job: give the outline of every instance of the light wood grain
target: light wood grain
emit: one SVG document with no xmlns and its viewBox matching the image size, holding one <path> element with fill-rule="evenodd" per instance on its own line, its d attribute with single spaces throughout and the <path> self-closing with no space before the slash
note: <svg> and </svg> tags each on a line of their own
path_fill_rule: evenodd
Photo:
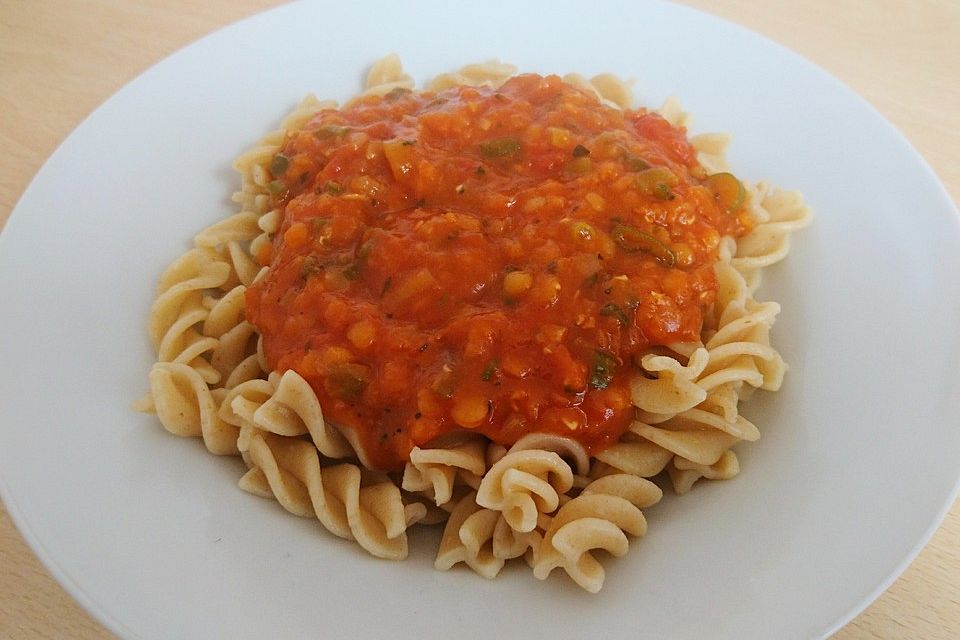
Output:
<svg viewBox="0 0 960 640">
<path fill-rule="evenodd" d="M 271 0 L 213 0 L 201 3 L 182 0 L 73 0 L 47 4 L 26 0 L 0 0 L 0 185 L 0 226 L 38 169 L 69 132 L 101 102 L 144 69 L 206 33 L 278 2 Z M 907 136 L 937 172 L 955 201 L 960 200 L 960 107 L 960 4 L 954 0 L 865 0 L 837 3 L 830 0 L 687 0 L 683 3 L 731 19 L 792 49 L 831 72 L 871 102 Z M 919 638 L 934 640 L 960 637 L 960 502 L 916 560 L 879 599 L 835 636 L 841 640 Z M 0 638 L 107 638 L 111 635 L 74 603 L 31 553 L 5 511 L 0 510 Z"/>
</svg>

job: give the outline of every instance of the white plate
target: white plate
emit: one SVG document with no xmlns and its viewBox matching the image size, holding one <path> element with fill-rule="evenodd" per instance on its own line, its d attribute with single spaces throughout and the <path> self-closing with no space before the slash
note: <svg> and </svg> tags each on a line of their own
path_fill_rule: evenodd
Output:
<svg viewBox="0 0 960 640">
<path fill-rule="evenodd" d="M 73 596 L 113 631 L 130 638 L 473 637 L 523 637 L 804 638 L 826 635 L 854 616 L 902 570 L 934 530 L 954 495 L 960 464 L 957 364 L 960 360 L 960 236 L 957 211 L 922 159 L 886 121 L 841 84 L 790 52 L 737 27 L 686 9 L 657 3 L 592 5 L 576 2 L 453 4 L 434 0 L 410 5 L 388 2 L 289 5 L 227 28 L 170 57 L 121 90 L 73 132 L 37 175 L 0 238 L 0 407 L 0 470 L 4 502 L 35 551 Z M 602 594 L 586 595 L 559 573 L 543 584 L 520 565 L 490 583 L 467 571 L 437 572 L 431 567 L 436 534 L 416 534 L 408 562 L 383 562 L 235 486 L 242 464 L 206 454 L 199 442 L 170 437 L 153 418 L 132 413 L 129 403 L 144 392 L 151 355 L 144 326 L 155 282 L 164 266 L 187 248 L 193 233 L 233 211 L 228 197 L 238 182 L 228 164 L 308 92 L 344 99 L 357 90 L 366 65 L 392 50 L 400 53 L 416 79 L 496 56 L 536 72 L 611 72 L 636 77 L 639 100 L 654 106 L 674 92 L 696 116 L 694 131 L 733 131 L 732 163 L 739 175 L 802 190 L 817 213 L 815 225 L 797 236 L 789 259 L 772 270 L 760 294 L 784 305 L 773 339 L 791 365 L 784 391 L 752 401 L 746 411 L 765 435 L 758 444 L 740 447 L 744 472 L 731 483 L 701 483 L 688 497 L 667 499 L 648 513 L 651 532 L 622 559 L 610 562 Z"/>
</svg>

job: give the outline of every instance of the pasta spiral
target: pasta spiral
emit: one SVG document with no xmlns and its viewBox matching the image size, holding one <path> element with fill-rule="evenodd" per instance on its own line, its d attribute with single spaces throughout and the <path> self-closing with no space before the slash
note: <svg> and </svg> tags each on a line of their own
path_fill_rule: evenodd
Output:
<svg viewBox="0 0 960 640">
<path fill-rule="evenodd" d="M 455 482 L 459 481 L 473 488 L 477 488 L 486 469 L 485 455 L 486 451 L 486 444 L 481 439 L 472 439 L 464 443 L 446 448 L 435 448 L 423 449 L 416 447 L 411 451 L 409 461 L 406 465 L 401 485 L 404 490 L 415 492 L 423 492 L 439 506 L 447 503 L 452 499 Z"/>
<path fill-rule="evenodd" d="M 354 452 L 340 432 L 325 421 L 317 398 L 307 382 L 296 372 L 289 370 L 282 375 L 272 374 L 268 380 L 252 380 L 234 387 L 227 395 L 219 412 L 225 421 L 238 427 L 246 426 L 282 436 L 298 436 L 308 434 L 317 451 L 330 458 L 343 458 L 352 456 Z"/>
<path fill-rule="evenodd" d="M 481 507 L 476 501 L 477 492 L 470 492 L 458 501 L 446 523 L 435 563 L 436 568 L 446 570 L 458 563 L 463 562 L 480 575 L 487 578 L 494 578 L 509 559 L 520 557 L 529 551 L 531 560 L 542 539 L 542 530 L 549 518 L 541 514 L 536 528 L 528 532 L 518 532 L 508 524 L 502 513 Z"/>
<path fill-rule="evenodd" d="M 562 568 L 581 588 L 594 593 L 601 589 L 605 576 L 605 570 L 590 552 L 600 548 L 615 556 L 622 556 L 627 552 L 629 544 L 625 533 L 635 536 L 645 535 L 647 525 L 641 509 L 654 505 L 662 498 L 662 491 L 651 482 L 630 474 L 617 474 L 603 477 L 589 484 L 580 495 L 566 503 L 550 521 L 536 556 L 533 572 L 538 579 L 546 579 L 555 568 Z"/>
<path fill-rule="evenodd" d="M 435 568 L 446 570 L 461 562 L 466 564 L 477 574 L 489 579 L 495 578 L 505 563 L 505 559 L 496 556 L 493 549 L 493 535 L 499 514 L 476 504 L 476 492 L 470 492 L 458 501 L 446 523 L 435 561 Z"/>
<path fill-rule="evenodd" d="M 239 433 L 237 428 L 223 421 L 217 413 L 218 401 L 199 372 L 192 367 L 181 363 L 160 363 L 155 364 L 149 375 L 152 403 L 151 407 L 166 430 L 176 435 L 188 437 L 201 437 L 209 452 L 220 455 L 236 455 L 238 451 L 236 443 Z"/>
<path fill-rule="evenodd" d="M 569 465 L 556 453 L 542 450 L 523 450 L 508 453 L 489 469 L 480 484 L 476 498 L 478 505 L 503 513 L 504 518 L 511 528 L 520 532 L 529 532 L 535 528 L 539 514 L 552 512 L 560 505 L 560 497 L 573 487 L 573 473 Z"/>
<path fill-rule="evenodd" d="M 370 553 L 381 558 L 397 560 L 405 558 L 408 552 L 406 529 L 418 512 L 406 510 L 399 489 L 385 475 L 363 471 L 354 464 L 344 464 L 321 468 L 316 448 L 309 443 L 296 438 L 286 438 L 266 433 L 256 433 L 249 440 L 247 452 L 251 469 L 240 481 L 241 488 L 258 495 L 272 495 L 287 511 L 303 517 L 316 517 L 327 530 L 342 538 L 354 540 Z"/>
</svg>

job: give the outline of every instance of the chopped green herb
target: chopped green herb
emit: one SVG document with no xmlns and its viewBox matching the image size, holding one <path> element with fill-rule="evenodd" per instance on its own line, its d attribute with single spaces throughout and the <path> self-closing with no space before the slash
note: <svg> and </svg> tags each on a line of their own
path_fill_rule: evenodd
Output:
<svg viewBox="0 0 960 640">
<path fill-rule="evenodd" d="M 636 228 L 625 224 L 616 224 L 612 231 L 613 240 L 623 249 L 628 252 L 634 252 L 641 251 L 652 255 L 663 264 L 668 267 L 673 267 L 676 263 L 676 256 L 672 250 L 655 237 Z"/>
<path fill-rule="evenodd" d="M 314 217 L 311 221 L 314 231 L 319 231 L 328 224 L 329 220 L 328 218 L 318 217 Z"/>
<path fill-rule="evenodd" d="M 270 163 L 269 168 L 270 173 L 275 177 L 279 177 L 285 173 L 289 165 L 289 159 L 286 155 L 279 153 L 275 155 Z"/>
<path fill-rule="evenodd" d="M 605 389 L 610 383 L 614 376 L 616 368 L 616 360 L 612 355 L 604 351 L 596 350 L 594 356 L 590 370 L 590 377 L 589 384 L 595 388 L 600 389 Z"/>
<path fill-rule="evenodd" d="M 355 260 L 346 265 L 341 272 L 344 278 L 348 280 L 355 280 L 359 278 L 362 265 L 359 260 Z"/>
<path fill-rule="evenodd" d="M 602 271 L 597 271 L 590 275 L 585 278 L 582 283 L 582 287 L 591 287 L 595 285 L 599 282 Z"/>
<path fill-rule="evenodd" d="M 600 310 L 600 314 L 602 315 L 616 318 L 619 323 L 623 326 L 628 326 L 630 322 L 629 318 L 625 311 L 621 307 L 614 303 L 606 303 Z"/>
<path fill-rule="evenodd" d="M 344 189 L 342 185 L 338 182 L 332 180 L 328 180 L 324 185 L 324 189 L 328 194 L 335 195 L 342 193 Z"/>
<path fill-rule="evenodd" d="M 521 142 L 515 137 L 506 137 L 486 141 L 480 144 L 480 151 L 485 157 L 492 158 L 507 158 L 517 155 L 521 149 Z"/>
<path fill-rule="evenodd" d="M 481 375 L 481 379 L 484 381 L 489 381 L 492 377 L 499 364 L 497 359 L 493 359 L 488 362 Z"/>
<path fill-rule="evenodd" d="M 581 144 L 577 144 L 572 151 L 572 157 L 577 158 L 585 157 L 590 155 L 590 150 Z"/>
<path fill-rule="evenodd" d="M 309 255 L 305 259 L 300 269 L 300 277 L 305 280 L 317 274 L 322 273 L 324 266 L 317 257 L 313 255 Z"/>
<path fill-rule="evenodd" d="M 375 241 L 371 239 L 361 244 L 357 251 L 357 258 L 361 261 L 365 261 L 369 256 L 372 252 L 375 245 Z"/>
</svg>

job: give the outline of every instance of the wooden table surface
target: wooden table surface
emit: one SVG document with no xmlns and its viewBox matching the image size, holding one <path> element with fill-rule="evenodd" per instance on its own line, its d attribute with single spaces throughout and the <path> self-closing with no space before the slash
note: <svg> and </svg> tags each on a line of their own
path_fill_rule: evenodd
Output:
<svg viewBox="0 0 960 640">
<path fill-rule="evenodd" d="M 66 1 L 0 0 L 0 227 L 35 173 L 70 131 L 99 104 L 143 70 L 183 46 L 230 22 L 280 3 L 275 0 L 72 0 Z M 767 0 L 684 0 L 684 3 L 740 23 L 788 47 L 829 71 L 870 101 L 910 139 L 941 178 L 955 202 L 960 201 L 960 5 L 957 0 Z M 959 501 L 924 550 L 906 571 L 880 598 L 834 637 L 842 639 L 877 638 L 960 639 L 960 505 Z M 0 505 L 0 638 L 110 638 L 110 634 L 73 602 L 36 559 Z"/>
</svg>

